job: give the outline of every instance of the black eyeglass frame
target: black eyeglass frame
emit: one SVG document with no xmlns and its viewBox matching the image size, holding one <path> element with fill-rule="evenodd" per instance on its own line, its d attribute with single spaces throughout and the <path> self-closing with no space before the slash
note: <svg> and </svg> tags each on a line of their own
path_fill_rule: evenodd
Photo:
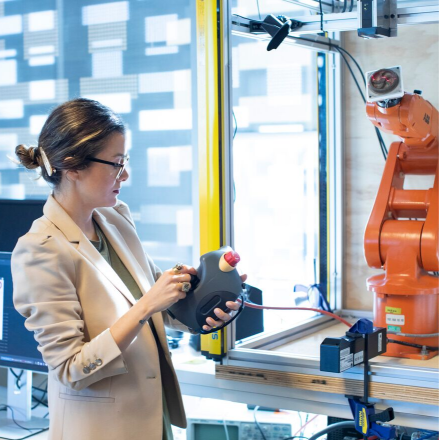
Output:
<svg viewBox="0 0 440 440">
<path fill-rule="evenodd" d="M 116 176 L 116 180 L 120 177 L 124 170 L 129 160 L 129 156 L 125 156 L 125 162 L 122 164 L 114 162 L 104 160 L 92 157 L 87 157 L 86 160 L 94 162 L 101 163 L 113 166 L 115 168 L 120 168 Z"/>
</svg>

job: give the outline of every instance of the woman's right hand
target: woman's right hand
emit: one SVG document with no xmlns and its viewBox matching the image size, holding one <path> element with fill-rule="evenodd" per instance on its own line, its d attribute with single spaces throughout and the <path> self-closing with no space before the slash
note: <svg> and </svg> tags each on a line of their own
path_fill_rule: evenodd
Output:
<svg viewBox="0 0 440 440">
<path fill-rule="evenodd" d="M 197 275 L 197 271 L 193 267 L 183 265 L 181 270 L 170 269 L 163 272 L 163 273 L 154 285 L 140 300 L 146 304 L 150 315 L 165 310 L 180 300 L 186 298 L 186 293 L 182 289 L 183 283 L 189 283 L 191 278 L 190 275 Z"/>
</svg>

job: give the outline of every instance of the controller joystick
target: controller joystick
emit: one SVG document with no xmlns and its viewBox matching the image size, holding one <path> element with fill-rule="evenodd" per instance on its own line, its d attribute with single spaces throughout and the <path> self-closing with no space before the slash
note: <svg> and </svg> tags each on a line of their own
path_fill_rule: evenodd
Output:
<svg viewBox="0 0 440 440">
<path fill-rule="evenodd" d="M 212 333 L 230 324 L 242 312 L 244 303 L 242 281 L 236 267 L 240 259 L 239 255 L 229 246 L 225 246 L 218 250 L 207 253 L 200 257 L 200 265 L 197 269 L 197 276 L 191 274 L 191 288 L 187 294 L 186 298 L 179 301 L 167 310 L 168 314 L 196 332 L 204 334 Z M 226 301 L 235 301 L 242 296 L 242 303 L 240 308 L 236 315 L 221 327 L 207 331 L 203 330 L 203 326 L 206 325 L 206 319 L 210 317 L 217 320 L 219 318 L 214 314 L 214 309 L 219 308 L 227 313 L 230 311 L 226 306 Z"/>
</svg>

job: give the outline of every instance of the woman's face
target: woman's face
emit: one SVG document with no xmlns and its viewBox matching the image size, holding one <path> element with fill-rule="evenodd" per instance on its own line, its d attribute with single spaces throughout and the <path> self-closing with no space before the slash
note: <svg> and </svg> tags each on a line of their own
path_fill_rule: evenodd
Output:
<svg viewBox="0 0 440 440">
<path fill-rule="evenodd" d="M 109 164 L 93 162 L 91 161 L 86 169 L 81 171 L 80 183 L 78 187 L 80 192 L 80 196 L 87 206 L 93 209 L 100 207 L 112 207 L 116 204 L 118 195 L 119 194 L 122 182 L 126 181 L 129 175 L 125 168 L 122 173 L 118 178 L 117 176 L 120 169 Z M 98 159 L 110 162 L 122 164 L 126 162 L 127 158 L 125 144 L 125 136 L 119 133 L 115 133 L 109 137 L 103 150 L 94 157 Z"/>
</svg>

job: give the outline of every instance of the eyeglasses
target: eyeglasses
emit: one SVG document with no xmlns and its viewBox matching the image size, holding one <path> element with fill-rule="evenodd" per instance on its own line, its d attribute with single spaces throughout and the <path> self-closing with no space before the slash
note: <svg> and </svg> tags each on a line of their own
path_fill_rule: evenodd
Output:
<svg viewBox="0 0 440 440">
<path fill-rule="evenodd" d="M 119 179 L 123 172 L 129 160 L 129 156 L 125 156 L 124 159 L 124 163 L 120 164 L 121 163 L 112 162 L 104 160 L 91 157 L 88 157 L 87 160 L 90 161 L 110 165 L 119 170 L 116 176 L 116 179 Z"/>
</svg>

